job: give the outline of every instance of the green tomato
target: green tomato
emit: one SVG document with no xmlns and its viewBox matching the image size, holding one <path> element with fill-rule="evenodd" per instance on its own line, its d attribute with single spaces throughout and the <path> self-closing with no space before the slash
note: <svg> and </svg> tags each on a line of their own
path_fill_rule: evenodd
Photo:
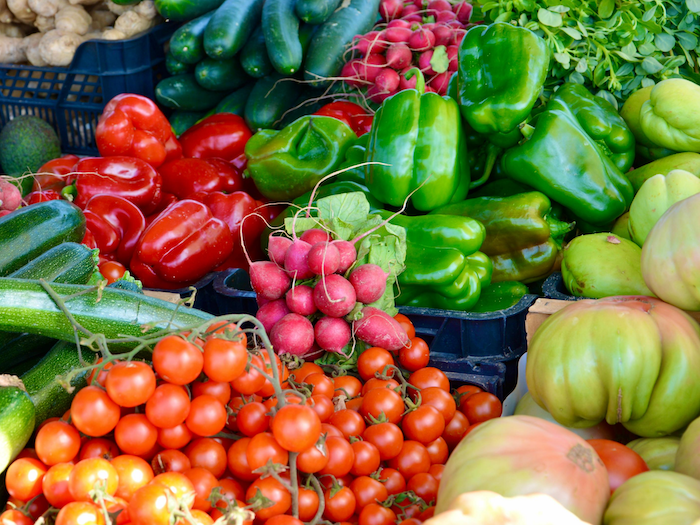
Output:
<svg viewBox="0 0 700 525">
<path fill-rule="evenodd" d="M 653 438 L 640 438 L 627 443 L 628 447 L 639 454 L 644 460 L 650 470 L 674 470 L 674 464 L 676 460 L 676 453 L 679 447 L 680 442 L 680 438 L 672 436 L 667 437 Z"/>
</svg>

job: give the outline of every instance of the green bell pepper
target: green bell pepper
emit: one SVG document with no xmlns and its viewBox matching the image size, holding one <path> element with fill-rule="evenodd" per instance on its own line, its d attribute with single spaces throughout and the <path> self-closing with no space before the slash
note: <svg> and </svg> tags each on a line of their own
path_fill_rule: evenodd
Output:
<svg viewBox="0 0 700 525">
<path fill-rule="evenodd" d="M 338 168 L 338 170 L 349 169 L 338 174 L 337 181 L 350 181 L 365 185 L 365 165 L 359 166 L 357 165 L 364 164 L 369 136 L 368 133 L 354 139 L 354 140 L 346 151 L 345 158 Z"/>
<path fill-rule="evenodd" d="M 557 262 L 564 238 L 573 228 L 574 224 L 560 221 L 553 216 L 551 202 L 547 196 L 536 191 L 503 197 L 482 197 L 470 199 L 434 210 L 431 214 L 448 215 L 457 215 L 477 220 L 485 227 L 486 235 L 481 251 L 490 257 L 493 264 L 492 282 L 517 281 L 526 283 L 536 281 L 549 275 Z"/>
<path fill-rule="evenodd" d="M 467 194 L 470 181 L 466 141 L 461 122 L 459 108 L 453 99 L 433 93 L 424 93 L 424 78 L 418 70 L 412 69 L 407 74 L 408 79 L 415 73 L 418 79 L 416 89 L 403 90 L 384 101 L 375 115 L 369 137 L 365 161 L 376 163 L 365 166 L 365 183 L 374 196 L 383 202 L 395 206 L 402 206 L 410 195 L 410 201 L 417 210 L 428 211 L 451 202 L 462 200 Z"/>
<path fill-rule="evenodd" d="M 340 120 L 331 117 L 310 115 L 302 117 L 280 131 L 272 130 L 260 130 L 246 143 L 245 152 L 247 160 L 247 176 L 251 177 L 262 194 L 269 199 L 289 201 L 312 189 L 320 179 L 332 172 L 340 165 L 351 142 L 356 136 L 352 129 Z"/>
<path fill-rule="evenodd" d="M 634 194 L 632 185 L 622 172 L 630 168 L 634 158 L 634 138 L 623 120 L 609 103 L 600 97 L 595 97 L 579 84 L 568 83 L 561 87 L 538 116 L 533 130 L 528 129 L 529 138 L 520 145 L 505 151 L 502 160 L 502 166 L 507 176 L 515 180 L 529 185 L 570 210 L 574 215 L 591 224 L 604 224 L 613 221 L 628 209 Z"/>
<path fill-rule="evenodd" d="M 502 281 L 504 282 L 493 283 L 482 288 L 480 296 L 478 301 L 471 311 L 480 313 L 493 312 L 509 308 L 517 304 L 523 296 L 529 293 L 528 287 L 523 283 L 515 281 Z"/>
<path fill-rule="evenodd" d="M 540 94 L 549 69 L 550 55 L 546 41 L 528 29 L 503 22 L 498 22 L 488 26 L 478 25 L 471 28 L 466 34 L 459 48 L 459 98 L 462 114 L 474 130 L 489 137 L 490 142 L 505 148 L 516 144 L 521 138 L 517 128 L 530 114 Z"/>
</svg>

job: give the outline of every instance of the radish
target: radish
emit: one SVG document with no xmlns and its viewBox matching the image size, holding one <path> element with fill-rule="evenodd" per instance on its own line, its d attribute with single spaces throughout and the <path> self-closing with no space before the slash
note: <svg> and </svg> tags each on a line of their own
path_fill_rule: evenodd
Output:
<svg viewBox="0 0 700 525">
<path fill-rule="evenodd" d="M 446 0 L 433 0 L 428 3 L 427 16 L 431 16 L 436 17 L 439 12 L 446 11 L 452 12 L 452 5 Z"/>
<path fill-rule="evenodd" d="M 0 210 L 0 218 L 1 218 L 12 213 L 12 211 L 8 210 Z"/>
<path fill-rule="evenodd" d="M 333 274 L 323 278 L 314 286 L 314 300 L 319 310 L 323 313 L 331 317 L 342 317 L 348 314 L 354 308 L 356 301 L 356 294 L 354 289 L 350 282 L 341 276 Z"/>
<path fill-rule="evenodd" d="M 382 297 L 385 293 L 388 274 L 384 272 L 380 266 L 373 264 L 363 264 L 352 271 L 349 277 L 349 281 L 355 290 L 357 301 L 366 304 L 373 303 Z"/>
<path fill-rule="evenodd" d="M 411 23 L 404 20 L 397 19 L 391 21 L 387 24 L 387 28 L 393 28 L 397 27 L 402 28 L 406 28 L 410 29 L 411 27 Z"/>
<path fill-rule="evenodd" d="M 339 266 L 336 272 L 343 274 L 355 263 L 357 255 L 356 249 L 353 243 L 343 240 L 336 240 L 331 243 L 338 249 L 340 257 Z"/>
<path fill-rule="evenodd" d="M 387 41 L 392 42 L 401 42 L 405 43 L 410 39 L 413 32 L 409 27 L 390 27 L 385 30 L 385 36 Z M 395 22 L 399 20 L 395 20 L 391 22 Z"/>
<path fill-rule="evenodd" d="M 400 80 L 399 89 L 400 91 L 408 89 L 415 89 L 417 82 L 417 78 L 414 74 L 410 79 L 406 79 L 406 75 L 411 68 L 406 68 L 401 72 L 400 76 Z"/>
<path fill-rule="evenodd" d="M 452 7 L 453 12 L 457 15 L 457 19 L 464 24 L 468 24 L 472 13 L 472 5 L 465 1 L 463 1 L 456 4 Z"/>
<path fill-rule="evenodd" d="M 285 255 L 288 249 L 292 245 L 292 240 L 286 237 L 271 235 L 269 236 L 268 247 L 268 255 L 270 260 L 280 266 L 284 264 Z"/>
<path fill-rule="evenodd" d="M 420 54 L 418 62 L 419 69 L 423 72 L 425 76 L 432 76 L 437 73 L 432 69 L 431 62 L 434 53 L 435 52 L 431 49 Z"/>
<path fill-rule="evenodd" d="M 280 299 L 266 303 L 257 310 L 256 317 L 261 323 L 268 334 L 269 334 L 275 324 L 283 317 L 291 312 L 284 300 Z"/>
<path fill-rule="evenodd" d="M 275 300 L 281 298 L 291 285 L 291 279 L 278 265 L 271 261 L 258 261 L 250 264 L 250 269 L 249 271 L 252 289 L 261 297 L 270 300 Z"/>
<path fill-rule="evenodd" d="M 313 246 L 315 244 L 321 242 L 329 242 L 332 240 L 328 232 L 324 230 L 320 229 L 309 229 L 302 233 L 300 237 L 301 240 L 306 242 Z"/>
<path fill-rule="evenodd" d="M 270 340 L 276 353 L 287 353 L 297 356 L 304 356 L 310 351 L 314 343 L 314 331 L 313 326 L 307 318 L 298 314 L 290 313 L 280 319 L 273 327 L 270 333 Z"/>
<path fill-rule="evenodd" d="M 450 40 L 450 45 L 460 46 L 461 43 L 464 38 L 466 31 L 460 30 L 456 30 L 452 37 L 451 42 Z"/>
<path fill-rule="evenodd" d="M 412 14 L 408 15 L 402 17 L 402 19 L 411 23 L 418 23 L 418 24 L 422 23 L 423 19 L 421 15 L 417 13 Z"/>
<path fill-rule="evenodd" d="M 364 86 L 364 82 L 361 82 L 360 75 L 361 59 L 352 59 L 344 65 L 341 72 L 341 76 L 346 83 L 351 86 L 356 87 L 360 87 Z"/>
<path fill-rule="evenodd" d="M 341 318 L 328 317 L 324 317 L 317 321 L 314 327 L 314 331 L 316 342 L 323 350 L 336 353 L 340 352 L 351 340 L 351 328 L 348 322 Z"/>
<path fill-rule="evenodd" d="M 381 0 L 379 7 L 379 12 L 383 20 L 389 21 L 395 18 L 401 17 L 402 12 L 404 7 L 403 4 L 403 0 Z"/>
<path fill-rule="evenodd" d="M 383 55 L 371 54 L 360 61 L 360 79 L 373 83 L 380 72 L 386 65 L 386 60 Z"/>
<path fill-rule="evenodd" d="M 420 10 L 424 10 L 426 8 L 427 0 L 413 0 L 413 4 Z"/>
<path fill-rule="evenodd" d="M 446 23 L 457 19 L 457 15 L 451 11 L 441 11 L 437 14 L 436 21 L 438 23 Z"/>
<path fill-rule="evenodd" d="M 372 307 L 364 307 L 361 312 L 363 316 L 361 319 L 353 322 L 353 330 L 356 336 L 361 340 L 373 346 L 379 347 L 391 351 L 398 351 L 403 347 L 407 347 L 409 343 L 409 339 L 405 331 L 397 321 L 382 310 Z"/>
<path fill-rule="evenodd" d="M 430 87 L 435 90 L 438 94 L 442 95 L 446 95 L 449 82 L 453 72 L 447 71 L 436 75 L 431 79 L 430 83 Z"/>
<path fill-rule="evenodd" d="M 371 100 L 379 104 L 397 92 L 400 82 L 399 74 L 394 69 L 383 69 L 377 76 L 375 80 L 375 84 L 368 89 L 367 94 Z"/>
<path fill-rule="evenodd" d="M 337 271 L 340 261 L 340 254 L 337 247 L 328 242 L 317 242 L 312 247 L 308 256 L 308 265 L 310 270 L 317 275 L 330 275 Z"/>
<path fill-rule="evenodd" d="M 18 188 L 12 183 L 0 180 L 0 210 L 5 211 L 14 211 L 22 204 L 22 195 Z"/>
<path fill-rule="evenodd" d="M 297 280 L 307 279 L 314 276 L 308 266 L 308 254 L 311 248 L 311 244 L 300 239 L 298 239 L 292 243 L 285 255 L 284 267 L 288 275 Z"/>
<path fill-rule="evenodd" d="M 448 70 L 454 72 L 458 71 L 458 46 L 451 45 L 446 48 L 448 59 L 449 57 L 449 63 Z"/>
<path fill-rule="evenodd" d="M 413 4 L 408 4 L 403 7 L 402 14 L 402 19 L 407 20 L 407 16 L 408 17 L 417 13 L 421 10 L 420 8 Z"/>
<path fill-rule="evenodd" d="M 353 48 L 358 50 L 362 56 L 373 53 L 381 53 L 386 50 L 388 44 L 385 39 L 384 32 L 372 31 L 362 36 L 361 35 Z"/>
<path fill-rule="evenodd" d="M 436 47 L 441 45 L 448 46 L 454 32 L 453 29 L 448 26 L 444 25 L 438 25 L 433 31 L 435 38 L 435 45 Z"/>
<path fill-rule="evenodd" d="M 313 299 L 313 289 L 307 285 L 298 285 L 291 288 L 287 293 L 285 299 L 286 305 L 291 312 L 296 313 L 300 315 L 307 316 L 314 314 L 317 310 L 316 306 Z"/>
<path fill-rule="evenodd" d="M 408 46 L 404 43 L 399 42 L 391 44 L 386 52 L 387 66 L 400 70 L 410 66 L 412 62 L 413 56 Z"/>
<path fill-rule="evenodd" d="M 259 308 L 270 302 L 272 302 L 271 300 L 263 298 L 263 297 L 256 294 L 256 301 L 258 308 Z"/>
<path fill-rule="evenodd" d="M 408 45 L 413 51 L 420 52 L 433 48 L 435 44 L 435 36 L 431 30 L 421 27 L 413 32 L 408 40 Z"/>
</svg>

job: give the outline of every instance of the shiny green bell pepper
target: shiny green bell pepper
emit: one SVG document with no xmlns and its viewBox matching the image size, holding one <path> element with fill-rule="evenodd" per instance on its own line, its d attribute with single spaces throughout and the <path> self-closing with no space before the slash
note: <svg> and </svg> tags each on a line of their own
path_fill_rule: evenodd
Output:
<svg viewBox="0 0 700 525">
<path fill-rule="evenodd" d="M 536 191 L 503 197 L 480 197 L 470 199 L 434 210 L 431 214 L 444 215 L 457 215 L 478 220 L 485 228 L 486 236 L 480 250 L 491 258 L 493 265 L 492 282 L 517 281 L 526 283 L 536 281 L 545 277 L 551 273 L 557 262 L 564 238 L 573 228 L 574 224 L 560 221 L 553 216 L 551 202 L 547 196 Z"/>
<path fill-rule="evenodd" d="M 529 138 L 521 144 L 506 151 L 503 156 L 501 164 L 507 176 L 515 180 L 529 185 L 570 210 L 574 215 L 591 224 L 604 224 L 613 221 L 628 209 L 634 194 L 632 185 L 622 172 L 630 168 L 634 158 L 634 138 L 623 120 L 609 103 L 600 97 L 595 97 L 579 84 L 568 83 L 561 87 L 536 119 L 534 130 L 524 129 Z"/>
<path fill-rule="evenodd" d="M 369 134 L 364 134 L 354 140 L 346 151 L 345 158 L 338 168 L 339 171 L 348 168 L 350 168 L 338 174 L 337 181 L 350 181 L 365 185 L 365 169 L 364 165 L 358 166 L 364 164 Z"/>
<path fill-rule="evenodd" d="M 471 311 L 480 313 L 493 312 L 506 309 L 511 307 L 518 303 L 523 296 L 529 293 L 528 287 L 523 283 L 515 281 L 502 281 L 504 282 L 493 283 L 482 288 L 480 297 L 478 301 Z"/>
<path fill-rule="evenodd" d="M 461 200 L 467 195 L 470 180 L 466 141 L 461 122 L 459 108 L 453 99 L 433 93 L 424 93 L 424 78 L 418 70 L 412 69 L 407 74 L 407 78 L 415 74 L 418 78 L 416 88 L 400 91 L 385 101 L 375 115 L 369 137 L 365 161 L 375 163 L 365 166 L 365 183 L 374 196 L 383 202 L 395 206 L 402 206 L 409 196 L 412 204 L 417 210 L 428 211 L 451 202 Z"/>
<path fill-rule="evenodd" d="M 352 129 L 340 120 L 331 117 L 310 115 L 302 117 L 280 131 L 272 130 L 260 130 L 246 143 L 245 152 L 247 160 L 247 175 L 253 179 L 256 186 L 264 196 L 270 199 L 289 201 L 312 189 L 320 179 L 332 172 L 340 165 L 351 142 L 356 136 Z"/>
</svg>

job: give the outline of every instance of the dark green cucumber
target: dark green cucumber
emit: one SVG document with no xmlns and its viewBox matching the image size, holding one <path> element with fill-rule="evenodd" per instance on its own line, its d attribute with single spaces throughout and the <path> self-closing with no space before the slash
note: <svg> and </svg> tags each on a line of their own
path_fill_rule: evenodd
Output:
<svg viewBox="0 0 700 525">
<path fill-rule="evenodd" d="M 28 393 L 20 387 L 21 384 L 16 376 L 0 376 L 0 472 L 4 471 L 10 463 L 24 447 L 32 435 L 35 425 L 35 408 Z"/>
<path fill-rule="evenodd" d="M 143 336 L 144 325 L 148 325 L 147 333 L 170 326 L 176 328 L 201 323 L 214 317 L 207 313 L 137 293 L 111 288 L 99 290 L 92 286 L 50 283 L 51 289 L 60 297 L 71 296 L 64 303 L 67 310 L 84 328 L 94 333 L 104 334 L 109 339 Z M 8 278 L 0 278 L 0 330 L 39 334 L 70 342 L 74 341 L 73 329 L 68 319 L 39 281 Z M 115 351 L 132 348 L 137 344 L 133 341 L 122 341 L 110 345 Z"/>
<path fill-rule="evenodd" d="M 257 23 L 259 22 L 263 6 L 264 0 L 226 0 L 214 15 L 204 34 L 204 47 L 208 56 L 217 59 L 232 59 L 246 43 Z"/>
<path fill-rule="evenodd" d="M 379 6 L 379 0 L 351 0 L 342 4 L 317 31 L 311 43 L 305 59 L 304 76 L 306 80 L 313 81 L 315 87 L 326 86 L 331 82 L 325 79 L 338 76 L 344 64 L 344 54 L 354 37 L 368 32 L 373 26 L 376 20 Z"/>
<path fill-rule="evenodd" d="M 239 57 L 236 56 L 231 59 L 223 60 L 217 60 L 207 57 L 197 64 L 195 71 L 195 77 L 198 83 L 206 89 L 213 91 L 225 91 L 229 93 L 241 87 L 250 81 L 250 79 L 242 68 Z"/>
<path fill-rule="evenodd" d="M 160 81 L 156 87 L 155 93 L 158 102 L 164 106 L 173 109 L 188 111 L 206 111 L 216 106 L 226 95 L 226 93 L 210 91 L 200 86 L 193 74 L 183 74 L 167 78 Z"/>
<path fill-rule="evenodd" d="M 301 43 L 299 39 L 299 21 L 294 12 L 294 4 L 296 0 L 266 0 L 262 12 L 262 24 L 267 52 L 271 62 L 276 71 L 285 75 L 292 75 L 300 70 L 303 60 L 303 52 Z"/>
<path fill-rule="evenodd" d="M 261 129 L 272 129 L 281 118 L 287 110 L 291 109 L 301 90 L 300 84 L 292 79 L 275 73 L 257 81 L 247 101 L 245 111 L 245 119 L 252 131 L 255 132 Z"/>
<path fill-rule="evenodd" d="M 80 242 L 85 234 L 85 218 L 79 208 L 64 200 L 54 200 L 21 208 L 4 217 L 0 218 L 0 277 L 5 276 L 20 268 L 49 249 L 64 242 Z"/>
<path fill-rule="evenodd" d="M 261 78 L 268 75 L 274 71 L 274 69 L 267 53 L 262 26 L 258 26 L 253 33 L 240 54 L 241 65 L 248 75 L 254 78 Z"/>
<path fill-rule="evenodd" d="M 182 111 L 176 110 L 170 115 L 169 120 L 174 133 L 178 137 L 184 133 L 188 129 L 198 122 L 198 121 L 206 116 L 206 112 L 202 111 Z"/>
<path fill-rule="evenodd" d="M 170 51 L 166 55 L 165 61 L 166 69 L 170 75 L 176 75 L 190 72 L 194 70 L 194 65 L 181 62 L 176 59 Z"/>
<path fill-rule="evenodd" d="M 280 121 L 275 127 L 281 129 L 303 116 L 311 114 L 320 109 L 323 105 L 327 103 L 327 99 L 321 99 L 325 92 L 321 89 L 305 88 L 299 97 L 296 98 L 291 106 L 291 108 L 284 113 Z"/>
<path fill-rule="evenodd" d="M 170 20 L 179 22 L 191 20 L 218 8 L 223 2 L 223 0 L 155 0 L 155 6 L 159 14 L 165 18 Z"/>
<path fill-rule="evenodd" d="M 185 24 L 174 32 L 170 39 L 170 52 L 175 60 L 183 64 L 196 64 L 206 56 L 203 39 L 205 30 L 211 19 L 215 11 L 212 11 Z M 180 71 L 181 74 L 186 71 Z M 172 71 L 171 74 L 177 74 Z"/>
<path fill-rule="evenodd" d="M 245 86 L 235 91 L 222 100 L 210 114 L 219 113 L 232 113 L 240 116 L 244 115 L 246 104 L 255 84 L 251 82 Z"/>
<path fill-rule="evenodd" d="M 84 245 L 73 242 L 66 242 L 52 248 L 37 257 L 21 268 L 8 275 L 8 277 L 27 279 L 35 279 L 42 278 L 48 281 L 62 283 L 83 284 L 87 283 L 97 267 L 91 250 Z"/>
<path fill-rule="evenodd" d="M 316 25 L 324 23 L 333 13 L 337 9 L 340 4 L 341 0 L 297 0 L 295 8 L 295 12 L 299 19 L 307 23 Z"/>
<path fill-rule="evenodd" d="M 70 384 L 75 389 L 70 394 L 59 382 L 69 372 L 74 369 L 83 367 L 96 361 L 96 353 L 83 347 L 81 351 L 83 360 L 82 364 L 75 342 L 58 341 L 51 349 L 35 366 L 20 376 L 35 408 L 37 426 L 49 418 L 62 416 L 70 407 L 71 401 L 79 389 L 87 386 L 87 380 L 88 372 L 82 371 L 73 378 Z"/>
</svg>

